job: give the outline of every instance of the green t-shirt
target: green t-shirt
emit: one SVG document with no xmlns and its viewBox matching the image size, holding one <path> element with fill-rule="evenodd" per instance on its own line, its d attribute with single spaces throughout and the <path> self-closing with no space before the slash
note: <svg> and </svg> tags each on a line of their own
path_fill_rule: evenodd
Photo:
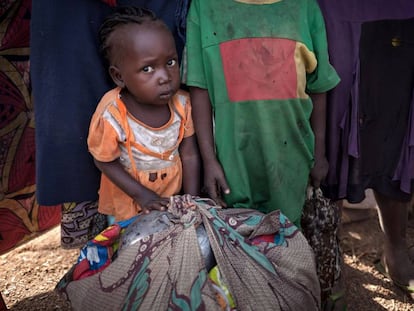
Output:
<svg viewBox="0 0 414 311">
<path fill-rule="evenodd" d="M 340 80 L 329 62 L 324 22 L 316 0 L 297 0 L 281 1 L 271 4 L 249 4 L 228 0 L 193 0 L 187 19 L 187 64 L 186 85 L 208 89 L 213 108 L 215 127 L 215 140 L 218 158 L 222 165 L 232 193 L 225 197 L 228 204 L 235 207 L 253 208 L 265 212 L 280 209 L 292 222 L 299 223 L 310 171 L 313 164 L 314 136 L 310 124 L 312 103 L 307 93 L 322 93 L 334 87 Z"/>
</svg>

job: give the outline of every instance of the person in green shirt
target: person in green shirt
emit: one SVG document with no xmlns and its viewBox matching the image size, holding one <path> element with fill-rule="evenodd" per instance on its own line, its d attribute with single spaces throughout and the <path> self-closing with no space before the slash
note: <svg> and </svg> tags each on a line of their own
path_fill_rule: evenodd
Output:
<svg viewBox="0 0 414 311">
<path fill-rule="evenodd" d="M 193 117 L 204 167 L 204 185 L 208 195 L 216 201 L 225 206 L 253 208 L 266 213 L 279 209 L 294 223 L 299 227 L 309 177 L 314 187 L 318 187 L 327 173 L 328 165 L 325 155 L 325 134 L 326 92 L 338 85 L 339 77 L 329 61 L 324 21 L 317 3 L 313 0 L 274 1 L 268 0 L 212 0 L 206 1 L 192 0 L 187 18 L 186 65 L 186 83 L 189 87 L 193 106 Z"/>
</svg>

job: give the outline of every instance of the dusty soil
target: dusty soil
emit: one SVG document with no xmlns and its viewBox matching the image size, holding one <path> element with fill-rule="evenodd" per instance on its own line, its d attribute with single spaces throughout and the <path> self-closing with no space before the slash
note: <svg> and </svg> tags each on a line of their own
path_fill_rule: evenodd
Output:
<svg viewBox="0 0 414 311">
<path fill-rule="evenodd" d="M 70 310 L 70 308 L 53 290 L 58 281 L 75 262 L 79 252 L 78 250 L 65 250 L 60 247 L 60 228 L 57 227 L 0 256 L 0 290 L 8 308 L 12 310 Z M 373 261 L 380 256 L 382 240 L 376 213 L 372 213 L 369 219 L 344 225 L 341 232 L 342 246 L 344 254 L 344 274 L 346 287 L 348 310 L 369 311 L 383 310 L 414 311 L 414 305 L 401 290 L 393 286 L 391 282 L 375 270 Z M 414 219 L 411 217 L 408 235 L 411 244 L 414 244 Z"/>
</svg>

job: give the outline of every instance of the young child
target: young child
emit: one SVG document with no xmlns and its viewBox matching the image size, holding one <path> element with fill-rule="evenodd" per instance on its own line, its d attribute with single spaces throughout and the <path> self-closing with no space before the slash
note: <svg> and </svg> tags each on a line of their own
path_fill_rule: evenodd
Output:
<svg viewBox="0 0 414 311">
<path fill-rule="evenodd" d="M 339 81 L 338 75 L 329 63 L 324 23 L 320 10 L 315 0 L 224 0 L 192 0 L 187 20 L 187 73 L 186 84 L 190 86 L 194 121 L 204 167 L 205 186 L 210 196 L 217 201 L 221 200 L 221 195 L 227 205 L 237 207 L 254 208 L 266 213 L 279 209 L 295 224 L 299 226 L 308 180 L 311 175 L 313 185 L 318 187 L 327 172 L 328 166 L 325 156 L 325 92 L 334 87 Z M 212 119 L 214 119 L 214 137 Z"/>
<path fill-rule="evenodd" d="M 142 212 L 148 213 L 152 210 L 165 210 L 169 202 L 169 197 L 180 192 L 197 195 L 199 190 L 199 157 L 191 115 L 191 107 L 188 94 L 180 90 L 180 79 L 178 58 L 174 39 L 168 27 L 149 10 L 143 8 L 123 7 L 104 21 L 100 30 L 101 50 L 109 68 L 109 73 L 116 86 L 102 97 L 91 120 L 88 139 L 88 148 L 102 174 L 99 195 L 99 209 L 101 213 L 114 216 L 116 221 L 126 220 Z"/>
</svg>

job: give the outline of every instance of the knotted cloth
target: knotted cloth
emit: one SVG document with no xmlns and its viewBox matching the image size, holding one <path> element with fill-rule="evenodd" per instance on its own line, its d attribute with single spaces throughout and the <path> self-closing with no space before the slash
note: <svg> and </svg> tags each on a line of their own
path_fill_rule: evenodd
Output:
<svg viewBox="0 0 414 311">
<path fill-rule="evenodd" d="M 69 300 L 74 310 L 224 310 L 217 298 L 218 293 L 205 267 L 196 235 L 196 226 L 204 225 L 222 278 L 230 292 L 238 310 L 320 310 L 320 291 L 313 252 L 302 233 L 278 210 L 266 215 L 253 210 L 232 208 L 222 209 L 209 200 L 186 196 L 173 196 L 168 210 L 177 221 L 167 229 L 147 236 L 124 249 L 118 255 L 105 269 L 89 277 L 73 281 L 70 270 L 57 285 L 57 290 Z"/>
</svg>

